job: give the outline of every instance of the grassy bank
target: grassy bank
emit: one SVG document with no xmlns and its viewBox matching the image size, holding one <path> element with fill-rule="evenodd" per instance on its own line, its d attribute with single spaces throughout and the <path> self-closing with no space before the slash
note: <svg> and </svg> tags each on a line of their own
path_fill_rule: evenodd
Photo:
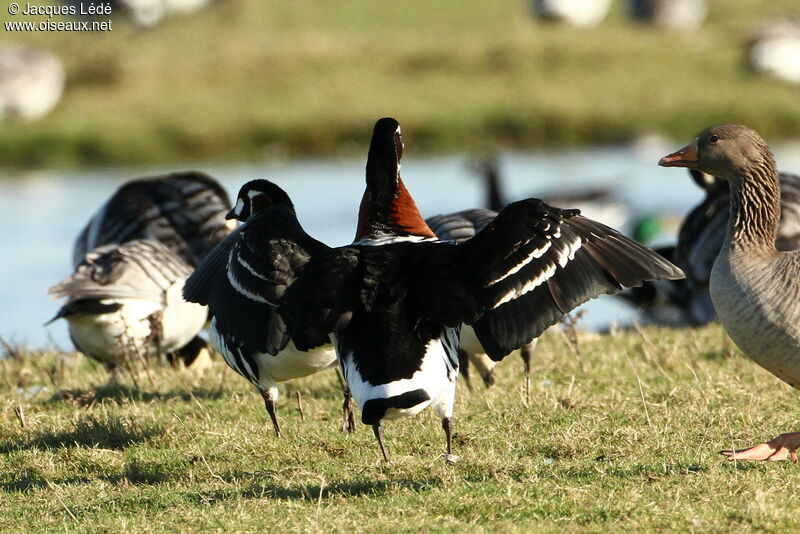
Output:
<svg viewBox="0 0 800 534">
<path fill-rule="evenodd" d="M 797 427 L 797 394 L 739 355 L 718 327 L 683 331 L 653 329 L 610 336 L 580 335 L 577 354 L 558 332 L 548 332 L 537 350 L 530 407 L 525 408 L 519 359 L 504 362 L 495 388 L 461 392 L 455 419 L 455 447 L 461 461 L 449 467 L 442 460 L 444 436 L 432 413 L 386 425 L 386 439 L 393 461 L 385 466 L 369 429 L 360 425 L 356 435 L 342 435 L 337 428 L 340 401 L 334 374 L 325 374 L 284 387 L 279 409 L 286 436 L 276 440 L 257 394 L 218 362 L 204 378 L 194 379 L 157 368 L 153 384 L 144 378 L 139 392 L 128 385 L 107 386 L 104 372 L 83 359 L 67 355 L 0 360 L 0 407 L 0 530 L 6 532 L 127 531 L 144 532 L 348 531 L 397 532 L 484 531 L 548 532 L 653 531 L 671 529 L 701 532 L 790 531 L 800 520 L 800 512 L 791 504 L 798 495 L 795 463 L 733 464 L 716 454 L 719 449 L 748 444 Z M 301 393 L 305 420 L 296 412 L 294 397 Z M 14 406 L 21 406 L 25 426 L 14 416 Z"/>
<path fill-rule="evenodd" d="M 617 142 L 644 132 L 659 132 L 685 139 L 712 122 L 744 122 L 760 130 L 769 140 L 800 133 L 800 113 L 796 88 L 744 71 L 742 43 L 761 17 L 793 10 L 796 0 L 777 0 L 768 3 L 715 0 L 704 31 L 686 34 L 634 27 L 623 19 L 621 3 L 599 28 L 583 30 L 534 22 L 523 0 L 488 1 L 379 3 L 362 0 L 335 3 L 230 0 L 192 17 L 177 17 L 152 30 L 137 30 L 116 19 L 113 31 L 102 33 L 0 33 L 0 43 L 20 41 L 51 49 L 62 57 L 68 70 L 68 88 L 56 112 L 36 124 L 6 124 L 0 131 L 0 166 L 42 166 L 135 164 L 329 154 L 358 150 L 360 155 L 375 118 L 390 114 L 400 118 L 418 152 L 482 149 L 492 146 L 524 148 L 560 144 Z M 13 20 L 3 8 L 0 21 Z"/>
</svg>

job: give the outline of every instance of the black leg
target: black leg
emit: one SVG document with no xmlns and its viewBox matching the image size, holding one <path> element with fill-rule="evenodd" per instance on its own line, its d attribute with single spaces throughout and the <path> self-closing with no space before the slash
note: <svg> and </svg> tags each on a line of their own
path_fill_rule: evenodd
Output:
<svg viewBox="0 0 800 534">
<path fill-rule="evenodd" d="M 442 418 L 442 427 L 445 431 L 447 446 L 447 452 L 444 457 L 447 464 L 452 464 L 457 461 L 458 457 L 452 454 L 452 441 L 451 422 L 450 418 Z"/>
<path fill-rule="evenodd" d="M 344 384 L 343 397 L 344 395 L 343 409 L 342 432 L 355 432 L 356 427 L 352 405 L 352 395 L 348 387 Z"/>
<path fill-rule="evenodd" d="M 520 355 L 524 365 L 526 401 L 529 405 L 530 399 L 530 382 L 531 380 L 530 375 L 532 354 L 536 346 L 538 340 L 534 339 L 533 341 L 523 346 L 520 351 Z"/>
<path fill-rule="evenodd" d="M 380 422 L 373 425 L 372 426 L 374 434 L 378 442 L 385 462 L 390 462 L 384 444 L 382 430 Z"/>
<path fill-rule="evenodd" d="M 282 437 L 282 433 L 278 422 L 276 417 L 275 410 L 275 402 L 267 391 L 261 391 L 261 394 L 265 402 L 265 406 L 273 424 L 275 432 L 277 437 Z"/>
<path fill-rule="evenodd" d="M 442 421 L 442 427 L 444 430 L 446 435 L 447 449 L 447 456 L 451 455 L 452 451 L 452 441 L 450 419 L 445 417 Z"/>
</svg>

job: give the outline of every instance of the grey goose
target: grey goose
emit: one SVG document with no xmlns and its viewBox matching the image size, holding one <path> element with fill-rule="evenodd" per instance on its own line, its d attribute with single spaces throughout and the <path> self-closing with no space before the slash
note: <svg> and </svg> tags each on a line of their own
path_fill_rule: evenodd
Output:
<svg viewBox="0 0 800 534">
<path fill-rule="evenodd" d="M 724 241 L 712 269 L 710 280 L 710 294 L 719 319 L 735 344 L 756 363 L 793 387 L 800 388 L 800 257 L 800 251 L 779 251 L 775 245 L 779 224 L 781 200 L 781 190 L 774 158 L 768 146 L 755 130 L 741 125 L 721 125 L 706 129 L 691 143 L 682 149 L 661 159 L 659 165 L 669 167 L 685 167 L 699 170 L 728 181 L 731 195 L 730 214 Z M 722 451 L 731 460 L 782 460 L 790 457 L 796 461 L 796 449 L 800 444 L 800 432 L 782 434 L 772 440 L 747 449 Z"/>
<path fill-rule="evenodd" d="M 687 213 L 680 226 L 677 241 L 674 246 L 656 250 L 683 270 L 686 275 L 685 280 L 645 282 L 641 288 L 635 288 L 619 295 L 641 308 L 649 322 L 685 325 L 703 325 L 717 318 L 709 292 L 709 282 L 714 262 L 722 246 L 727 229 L 730 209 L 730 192 L 728 182 L 695 169 L 689 169 L 691 177 L 698 186 L 705 191 L 705 198 Z M 800 175 L 779 171 L 781 214 L 775 245 L 778 250 L 786 251 L 800 249 Z"/>
</svg>

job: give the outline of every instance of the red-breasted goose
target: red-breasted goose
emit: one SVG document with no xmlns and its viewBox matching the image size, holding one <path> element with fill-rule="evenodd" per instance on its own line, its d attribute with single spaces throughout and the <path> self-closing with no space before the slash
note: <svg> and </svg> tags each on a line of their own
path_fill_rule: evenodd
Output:
<svg viewBox="0 0 800 534">
<path fill-rule="evenodd" d="M 712 270 L 710 280 L 710 294 L 719 319 L 737 346 L 748 356 L 761 366 L 794 387 L 800 387 L 800 282 L 800 251 L 778 251 L 775 246 L 780 216 L 780 187 L 774 158 L 768 146 L 755 130 L 741 125 L 721 125 L 706 129 L 691 143 L 682 149 L 661 159 L 658 165 L 693 168 L 726 180 L 730 183 L 730 215 L 725 238 Z M 800 432 L 781 435 L 773 440 L 748 449 L 722 452 L 732 460 L 768 460 L 796 459 L 795 449 L 800 445 Z"/>
<path fill-rule="evenodd" d="M 276 203 L 262 212 L 263 234 L 253 236 L 249 276 L 254 283 L 247 287 L 259 298 L 277 304 L 288 329 L 270 329 L 275 340 L 291 338 L 299 350 L 313 349 L 333 340 L 343 373 L 361 412 L 361 421 L 372 426 L 384 458 L 388 459 L 382 435 L 382 420 L 414 415 L 430 405 L 440 418 L 447 438 L 447 459 L 452 461 L 451 427 L 458 370 L 459 328 L 470 323 L 487 354 L 498 360 L 536 337 L 575 306 L 602 293 L 613 293 L 647 279 L 683 276 L 678 268 L 609 228 L 580 216 L 577 211 L 553 208 L 534 198 L 510 204 L 482 231 L 460 245 L 439 241 L 425 222 L 399 174 L 403 145 L 398 122 L 386 117 L 375 124 L 366 167 L 366 190 L 361 202 L 356 240 L 349 246 L 329 248 L 307 235 L 290 209 Z"/>
</svg>

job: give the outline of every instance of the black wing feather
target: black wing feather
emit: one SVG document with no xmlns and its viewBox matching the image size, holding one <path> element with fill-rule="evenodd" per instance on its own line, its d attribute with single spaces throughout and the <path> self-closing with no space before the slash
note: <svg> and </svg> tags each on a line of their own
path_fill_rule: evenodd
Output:
<svg viewBox="0 0 800 534">
<path fill-rule="evenodd" d="M 481 233 L 456 248 L 463 265 L 471 266 L 469 283 L 484 311 L 474 326 L 477 335 L 490 357 L 497 360 L 536 337 L 576 306 L 599 295 L 616 293 L 623 288 L 640 285 L 644 280 L 683 277 L 682 272 L 657 254 L 606 226 L 578 215 L 579 211 L 554 208 L 535 198 L 509 204 Z"/>
<path fill-rule="evenodd" d="M 299 225 L 293 211 L 284 206 L 275 205 L 244 224 L 215 248 L 203 261 L 186 283 L 183 294 L 188 301 L 207 304 L 215 318 L 215 325 L 218 332 L 246 351 L 276 354 L 285 347 L 290 338 L 284 320 L 277 311 L 276 306 L 302 266 L 314 256 L 330 249 L 325 245 L 307 235 Z"/>
</svg>

